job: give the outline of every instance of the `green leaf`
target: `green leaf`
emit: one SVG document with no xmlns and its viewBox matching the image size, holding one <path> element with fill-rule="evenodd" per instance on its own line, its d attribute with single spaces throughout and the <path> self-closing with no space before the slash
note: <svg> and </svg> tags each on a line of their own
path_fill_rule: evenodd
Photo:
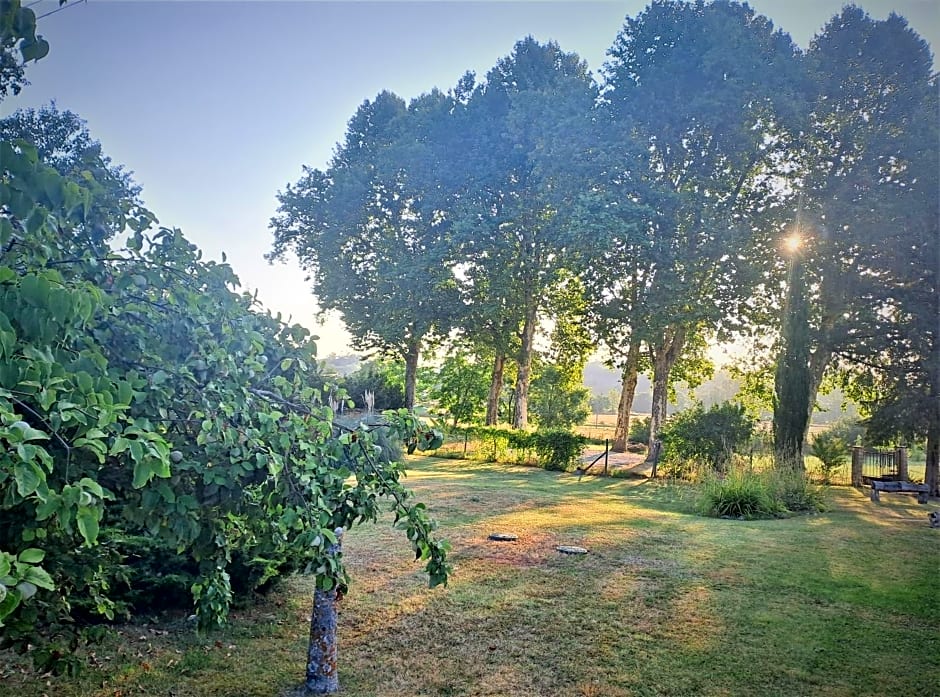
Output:
<svg viewBox="0 0 940 697">
<path fill-rule="evenodd" d="M 8 593 L 0 602 L 0 626 L 2 626 L 2 621 L 12 613 L 18 606 L 20 604 L 21 598 L 18 593 Z"/>
<path fill-rule="evenodd" d="M 55 583 L 47 571 L 39 567 L 30 567 L 26 573 L 25 580 L 41 588 L 48 590 L 55 590 Z"/>
<path fill-rule="evenodd" d="M 99 512 L 97 508 L 86 506 L 80 506 L 76 516 L 76 520 L 79 531 L 88 546 L 93 545 L 97 538 L 99 531 Z"/>
<path fill-rule="evenodd" d="M 35 492 L 45 479 L 42 472 L 36 465 L 31 462 L 17 462 L 14 466 L 14 477 L 17 487 L 17 491 L 20 496 L 24 498 Z"/>
<path fill-rule="evenodd" d="M 7 218 L 0 218 L 0 247 L 5 247 L 13 237 L 14 231 L 12 224 Z M 0 274 L 0 280 L 6 282 L 12 279 L 6 278 L 4 274 Z M 12 272 L 12 270 L 8 269 L 6 270 Z"/>
<path fill-rule="evenodd" d="M 36 585 L 30 582 L 24 580 L 16 585 L 16 589 L 23 600 L 28 600 L 34 596 L 38 590 Z"/>
<path fill-rule="evenodd" d="M 93 379 L 86 371 L 80 371 L 74 376 L 80 391 L 84 394 L 89 394 L 93 389 Z"/>
<path fill-rule="evenodd" d="M 49 440 L 49 436 L 45 433 L 39 430 L 33 428 L 27 423 L 23 421 L 17 421 L 9 426 L 11 431 L 15 431 L 18 433 L 21 440 L 20 442 L 24 442 L 34 440 Z"/>
<path fill-rule="evenodd" d="M 29 564 L 38 564 L 45 558 L 45 551 L 37 548 L 27 548 L 18 554 L 18 561 Z M 5 575 L 5 573 L 0 573 L 0 576 Z"/>
<path fill-rule="evenodd" d="M 48 42 L 38 36 L 37 39 L 33 41 L 24 40 L 20 46 L 20 52 L 24 62 L 37 61 L 48 55 L 50 47 Z"/>
<path fill-rule="evenodd" d="M 48 282 L 32 273 L 23 277 L 20 283 L 20 291 L 24 300 L 34 306 L 43 306 L 47 303 L 50 288 Z"/>
<path fill-rule="evenodd" d="M 134 489 L 139 489 L 143 487 L 152 479 L 154 474 L 149 465 L 149 462 L 137 462 L 134 467 L 134 472 L 132 485 Z"/>
</svg>

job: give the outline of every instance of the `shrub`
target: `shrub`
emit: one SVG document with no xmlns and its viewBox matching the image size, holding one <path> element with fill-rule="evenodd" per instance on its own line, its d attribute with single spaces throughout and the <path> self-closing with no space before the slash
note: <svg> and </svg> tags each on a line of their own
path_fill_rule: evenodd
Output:
<svg viewBox="0 0 940 697">
<path fill-rule="evenodd" d="M 628 437 L 629 442 L 648 444 L 650 437 L 650 417 L 631 419 Z"/>
<path fill-rule="evenodd" d="M 340 382 L 340 386 L 345 388 L 350 398 L 354 401 L 357 408 L 366 409 L 364 394 L 367 390 L 375 394 L 374 410 L 378 413 L 385 410 L 403 408 L 405 399 L 404 392 L 404 385 L 396 374 L 393 366 L 386 362 L 370 361 L 365 363 L 356 371 L 348 375 Z"/>
<path fill-rule="evenodd" d="M 533 434 L 533 446 L 539 461 L 539 465 L 547 470 L 560 471 L 566 471 L 575 465 L 579 458 L 586 442 L 586 437 L 562 430 L 540 431 Z"/>
<path fill-rule="evenodd" d="M 846 446 L 866 444 L 866 428 L 858 419 L 846 418 L 841 418 L 835 422 L 825 433 L 841 439 Z"/>
<path fill-rule="evenodd" d="M 821 469 L 824 483 L 829 485 L 833 473 L 846 463 L 848 457 L 847 446 L 843 440 L 831 431 L 827 431 L 814 436 L 811 446 L 811 452 L 821 463 Z"/>
<path fill-rule="evenodd" d="M 679 464 L 679 469 L 685 469 L 688 464 L 698 463 L 706 465 L 715 471 L 722 472 L 727 470 L 734 450 L 749 441 L 754 431 L 754 422 L 746 413 L 742 405 L 725 402 L 706 410 L 700 405 L 681 412 L 661 430 L 660 437 L 663 442 L 663 463 Z"/>
</svg>

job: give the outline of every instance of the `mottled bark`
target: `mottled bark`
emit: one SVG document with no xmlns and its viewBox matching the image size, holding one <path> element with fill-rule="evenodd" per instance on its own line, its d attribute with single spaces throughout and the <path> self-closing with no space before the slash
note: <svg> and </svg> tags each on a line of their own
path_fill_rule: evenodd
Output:
<svg viewBox="0 0 940 697">
<path fill-rule="evenodd" d="M 499 416 L 499 402 L 502 389 L 506 356 L 497 353 L 494 360 L 491 382 L 487 401 L 486 418 L 485 422 L 487 426 L 494 426 L 498 424 Z"/>
<path fill-rule="evenodd" d="M 625 452 L 627 442 L 629 437 L 630 419 L 638 377 L 639 350 L 641 345 L 636 341 L 630 344 L 622 374 L 622 387 L 618 407 L 617 418 L 612 449 L 615 452 Z"/>
<path fill-rule="evenodd" d="M 668 391 L 669 378 L 671 371 L 681 354 L 685 344 L 686 332 L 685 328 L 679 327 L 671 327 L 665 331 L 657 345 L 652 347 L 653 379 L 652 408 L 651 407 L 649 448 L 647 462 L 653 462 L 656 443 L 660 431 L 667 415 Z"/>
<path fill-rule="evenodd" d="M 314 595 L 313 608 L 311 613 L 305 688 L 307 694 L 331 694 L 337 692 L 339 688 L 337 665 L 337 591 L 335 587 L 329 591 L 315 590 Z M 343 529 L 336 528 L 337 543 L 328 548 L 327 555 L 340 555 Z"/>
<path fill-rule="evenodd" d="M 533 307 L 527 311 L 523 327 L 521 348 L 519 353 L 518 370 L 515 393 L 515 403 L 513 413 L 513 427 L 517 429 L 526 429 L 528 425 L 528 393 L 531 376 L 532 356 L 534 348 L 534 339 L 537 320 L 537 309 Z"/>
<path fill-rule="evenodd" d="M 405 359 L 405 407 L 410 411 L 414 411 L 416 396 L 416 391 L 417 371 L 420 354 L 420 342 L 414 342 L 409 345 L 404 357 Z"/>
</svg>

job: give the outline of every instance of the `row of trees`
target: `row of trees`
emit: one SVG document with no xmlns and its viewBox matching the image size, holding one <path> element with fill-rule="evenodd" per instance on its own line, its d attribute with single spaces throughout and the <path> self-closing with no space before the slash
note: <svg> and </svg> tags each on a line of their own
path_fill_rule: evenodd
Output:
<svg viewBox="0 0 940 697">
<path fill-rule="evenodd" d="M 929 437 L 928 454 L 935 473 L 940 422 L 937 406 L 937 83 L 928 46 L 896 14 L 878 22 L 851 5 L 830 21 L 805 52 L 748 6 L 732 2 L 656 2 L 621 28 L 597 83 L 578 56 L 527 37 L 478 82 L 468 73 L 447 93 L 435 90 L 407 102 L 386 91 L 359 107 L 326 169 L 305 169 L 303 178 L 280 193 L 271 259 L 294 252 L 313 279 L 313 291 L 324 310 L 338 311 L 361 346 L 393 353 L 405 361 L 408 406 L 412 405 L 420 351 L 435 342 L 454 341 L 488 364 L 491 384 L 486 421 L 496 423 L 498 390 L 510 361 L 516 375 L 513 426 L 527 427 L 530 380 L 538 328 L 548 326 L 558 368 L 582 365 L 586 354 L 600 344 L 624 376 L 616 440 L 624 446 L 638 370 L 653 372 L 652 439 L 662 426 L 671 382 L 696 372 L 706 341 L 742 335 L 779 337 L 787 281 L 781 242 L 799 217 L 803 244 L 787 307 L 800 315 L 785 338 L 804 377 L 796 398 L 783 393 L 793 374 L 780 372 L 776 401 L 780 463 L 801 466 L 784 444 L 802 442 L 816 393 L 826 372 L 838 371 L 889 431 Z M 773 357 L 784 345 L 766 341 L 764 355 Z"/>
</svg>

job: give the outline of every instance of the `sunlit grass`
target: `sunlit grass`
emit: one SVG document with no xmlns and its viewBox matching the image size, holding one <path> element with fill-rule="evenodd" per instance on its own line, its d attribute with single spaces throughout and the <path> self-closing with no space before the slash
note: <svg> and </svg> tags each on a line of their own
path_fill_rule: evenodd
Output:
<svg viewBox="0 0 940 697">
<path fill-rule="evenodd" d="M 452 542 L 454 572 L 448 587 L 430 591 L 401 534 L 386 524 L 355 529 L 347 535 L 344 550 L 354 581 L 342 605 L 340 624 L 340 677 L 344 695 L 556 695 L 561 696 L 686 695 L 936 695 L 940 606 L 936 591 L 940 535 L 926 526 L 926 513 L 938 505 L 918 506 L 912 497 L 885 496 L 879 505 L 853 489 L 832 489 L 827 513 L 781 520 L 735 521 L 689 515 L 687 486 L 634 479 L 584 478 L 527 468 L 446 460 L 414 459 L 407 480 L 440 523 L 440 533 Z M 15 695 L 180 695 L 278 696 L 297 685 L 302 678 L 311 584 L 298 578 L 261 606 L 237 613 L 229 630 L 200 639 L 184 621 L 168 626 L 122 628 L 122 638 L 95 650 L 100 666 L 76 681 L 20 675 L 13 664 L 0 662 L 0 683 Z M 561 543 L 589 548 L 588 556 L 568 557 L 554 550 Z M 500 543 L 487 540 L 489 532 L 516 532 L 518 542 Z"/>
</svg>

